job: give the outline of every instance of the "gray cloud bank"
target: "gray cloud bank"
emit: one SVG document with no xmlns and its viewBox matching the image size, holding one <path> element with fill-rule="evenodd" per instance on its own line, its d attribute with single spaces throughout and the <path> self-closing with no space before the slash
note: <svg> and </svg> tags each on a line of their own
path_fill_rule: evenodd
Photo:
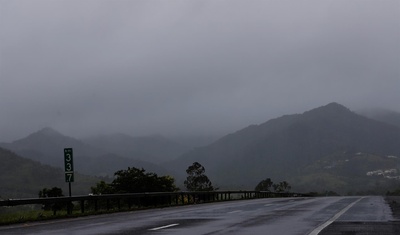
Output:
<svg viewBox="0 0 400 235">
<path fill-rule="evenodd" d="M 335 101 L 354 109 L 372 106 L 378 106 L 400 111 L 400 1 L 348 0 L 327 0 L 237 1 L 233 0 L 209 1 L 182 0 L 178 1 L 145 0 L 125 1 L 86 0 L 82 1 L 0 0 L 0 141 L 9 141 L 23 136 L 48 125 L 68 135 L 77 136 L 110 132 L 122 132 L 133 135 L 154 134 L 218 134 L 231 132 L 251 124 L 257 124 L 281 115 L 300 112 Z"/>
</svg>

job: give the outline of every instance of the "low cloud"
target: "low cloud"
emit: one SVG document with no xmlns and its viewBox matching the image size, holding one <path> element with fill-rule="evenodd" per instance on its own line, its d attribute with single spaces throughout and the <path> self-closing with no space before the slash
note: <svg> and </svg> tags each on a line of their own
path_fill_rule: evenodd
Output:
<svg viewBox="0 0 400 235">
<path fill-rule="evenodd" d="M 396 1 L 347 1 L 343 0 L 311 1 L 161 1 L 156 0 L 130 1 L 56 1 L 2 0 L 0 4 L 0 77 L 0 107 L 3 111 L 0 120 L 1 141 L 10 141 L 28 134 L 45 126 L 50 126 L 68 135 L 81 136 L 106 132 L 123 132 L 134 135 L 155 134 L 225 134 L 252 124 L 257 124 L 281 115 L 300 112 L 335 101 L 354 109 L 377 106 L 400 111 L 400 65 L 400 3 Z"/>
</svg>

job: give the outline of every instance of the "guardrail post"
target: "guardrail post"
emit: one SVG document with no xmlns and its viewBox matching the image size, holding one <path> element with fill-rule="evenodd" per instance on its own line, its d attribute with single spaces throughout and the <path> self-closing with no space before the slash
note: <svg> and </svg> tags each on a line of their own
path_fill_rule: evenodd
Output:
<svg viewBox="0 0 400 235">
<path fill-rule="evenodd" d="M 159 203 L 160 197 L 158 196 L 154 196 L 152 201 L 151 199 L 149 200 L 154 202 L 154 207 L 157 207 Z"/>
<path fill-rule="evenodd" d="M 94 209 L 96 213 L 98 210 L 98 201 L 96 198 L 94 201 Z"/>
<path fill-rule="evenodd" d="M 137 205 L 140 209 L 142 206 L 142 201 L 143 201 L 141 197 L 138 197 L 137 201 Z"/>
<path fill-rule="evenodd" d="M 68 201 L 67 204 L 67 214 L 70 215 L 72 214 L 72 205 L 73 207 L 72 201 Z"/>
<path fill-rule="evenodd" d="M 80 202 L 81 210 L 82 215 L 84 212 L 84 200 L 81 200 Z"/>
</svg>

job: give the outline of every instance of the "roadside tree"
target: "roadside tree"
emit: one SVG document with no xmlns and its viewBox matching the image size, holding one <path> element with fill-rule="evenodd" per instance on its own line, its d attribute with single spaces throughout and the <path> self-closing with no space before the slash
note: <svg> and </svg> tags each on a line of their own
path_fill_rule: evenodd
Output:
<svg viewBox="0 0 400 235">
<path fill-rule="evenodd" d="M 97 186 L 91 187 L 91 190 L 92 194 L 96 195 L 109 194 L 113 194 L 115 191 L 113 187 L 109 184 L 108 184 L 104 181 L 102 180 L 95 185 Z"/>
<path fill-rule="evenodd" d="M 272 187 L 273 187 L 275 192 L 289 192 L 291 188 L 291 187 L 287 181 L 283 181 L 276 184 L 273 184 Z"/>
<path fill-rule="evenodd" d="M 196 162 L 195 162 L 190 166 L 188 167 L 186 171 L 188 175 L 184 183 L 185 186 L 188 191 L 212 191 L 216 190 L 212 185 L 211 181 L 209 179 L 205 174 L 205 169 L 200 163 Z"/>
<path fill-rule="evenodd" d="M 46 188 L 44 188 L 40 191 L 39 192 L 39 198 L 58 197 L 63 197 L 62 189 L 57 187 L 54 187 L 50 189 Z M 43 210 L 52 210 L 54 215 L 55 215 L 57 210 L 61 210 L 63 208 L 67 206 L 67 204 L 66 203 L 62 203 L 58 202 L 60 203 L 45 203 L 42 207 Z"/>
<path fill-rule="evenodd" d="M 174 183 L 174 179 L 169 176 L 165 176 L 159 177 L 154 173 L 146 173 L 144 169 L 139 169 L 134 167 L 130 168 L 129 166 L 127 170 L 122 170 L 115 172 L 114 176 L 116 177 L 111 184 L 114 189 L 116 193 L 128 193 L 151 192 L 171 192 L 179 190 Z"/>
<path fill-rule="evenodd" d="M 259 182 L 255 188 L 256 191 L 271 191 L 271 188 L 273 184 L 272 180 L 269 178 L 265 178 L 267 179 L 260 181 L 262 182 Z"/>
</svg>

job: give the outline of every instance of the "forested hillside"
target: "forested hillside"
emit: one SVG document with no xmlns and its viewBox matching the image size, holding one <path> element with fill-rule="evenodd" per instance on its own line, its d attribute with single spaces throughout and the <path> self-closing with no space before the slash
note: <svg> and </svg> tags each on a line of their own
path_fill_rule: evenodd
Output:
<svg viewBox="0 0 400 235">
<path fill-rule="evenodd" d="M 215 143 L 203 148 L 199 148 L 181 156 L 177 161 L 171 162 L 169 166 L 177 172 L 181 172 L 194 161 L 198 161 L 206 167 L 212 180 L 222 187 L 237 188 L 250 188 L 261 180 L 269 177 L 275 180 L 291 180 L 294 189 L 296 189 L 295 181 L 303 186 L 297 189 L 306 190 L 339 190 L 343 193 L 350 190 L 367 190 L 365 185 L 354 185 L 348 180 L 355 177 L 373 180 L 367 177 L 367 172 L 377 170 L 386 165 L 388 156 L 393 156 L 392 160 L 400 156 L 400 129 L 395 126 L 363 117 L 336 103 L 332 103 L 325 106 L 308 111 L 302 114 L 289 115 L 274 119 L 260 125 L 253 125 L 232 134 L 225 136 Z M 348 167 L 355 168 L 361 164 L 364 171 L 358 171 L 357 176 L 337 172 L 322 168 L 310 175 L 310 166 L 317 166 L 319 161 L 338 153 L 345 154 L 348 159 Z M 324 180 L 319 176 L 323 173 L 328 173 L 335 178 L 340 176 L 341 180 L 347 184 L 329 184 L 329 189 L 322 183 L 316 184 L 316 180 Z M 368 161 L 371 155 L 380 160 Z M 399 167 L 395 161 L 392 169 Z M 357 161 L 352 161 L 357 157 Z"/>
<path fill-rule="evenodd" d="M 44 164 L 59 167 L 63 167 L 63 149 L 69 147 L 74 149 L 74 160 L 75 170 L 81 173 L 85 174 L 101 176 L 108 176 L 112 177 L 115 172 L 128 166 L 133 166 L 162 174 L 167 171 L 156 164 L 148 162 L 144 160 L 139 160 L 138 158 L 146 159 L 149 155 L 145 153 L 138 154 L 132 149 L 121 148 L 118 152 L 123 152 L 129 155 L 130 149 L 132 154 L 130 158 L 119 155 L 112 150 L 118 150 L 118 146 L 114 149 L 107 148 L 108 145 L 112 145 L 114 143 L 103 143 L 103 148 L 99 147 L 93 146 L 82 141 L 71 137 L 66 136 L 50 128 L 44 128 L 24 138 L 15 141 L 11 143 L 1 143 L 0 146 L 1 147 L 11 150 L 21 156 L 30 159 L 38 161 Z M 121 143 L 121 145 L 130 145 L 127 143 Z"/>
<path fill-rule="evenodd" d="M 2 164 L 0 164 L 0 196 L 2 199 L 13 198 L 21 198 L 38 197 L 38 192 L 44 188 L 58 187 L 63 189 L 64 195 L 68 195 L 68 185 L 65 181 L 64 170 L 60 168 L 56 168 L 46 165 L 44 165 L 38 162 L 18 156 L 10 151 L 0 148 L 0 160 Z M 75 172 L 75 182 L 72 183 L 72 195 L 82 195 L 90 193 L 90 187 L 94 185 L 100 179 L 93 177 L 85 176 Z"/>
<path fill-rule="evenodd" d="M 169 162 L 157 164 L 121 156 L 140 153 L 145 159 L 152 154 L 162 154 L 162 149 L 166 149 L 166 155 L 178 150 L 177 145 L 161 138 L 138 139 L 123 135 L 113 136 L 105 136 L 87 143 L 63 135 L 51 129 L 46 128 L 20 140 L 1 146 L 9 148 L 25 159 L 3 149 L 1 155 L 3 164 L 1 174 L 3 180 L 0 195 L 28 195 L 35 196 L 40 187 L 66 187 L 62 169 L 50 167 L 42 164 L 52 164 L 59 167 L 63 167 L 63 157 L 62 148 L 73 147 L 75 171 L 80 173 L 105 176 L 112 176 L 116 171 L 130 167 L 143 168 L 147 171 L 163 175 L 170 175 L 174 177 L 178 187 L 183 187 L 186 169 L 195 162 L 201 163 L 207 170 L 207 175 L 216 187 L 222 189 L 253 189 L 262 179 L 271 178 L 275 182 L 288 181 L 294 190 L 300 192 L 319 191 L 335 191 L 342 194 L 367 193 L 367 192 L 382 193 L 400 184 L 400 127 L 387 123 L 362 116 L 337 103 L 332 103 L 300 114 L 288 115 L 273 119 L 259 125 L 253 125 L 226 136 L 207 146 L 194 149 Z M 96 182 L 83 176 L 76 185 L 80 192 L 87 193 L 93 184 L 82 185 L 86 182 Z M 43 162 L 41 163 L 25 158 L 32 158 Z M 76 179 L 82 176 L 76 175 Z M 172 155 L 166 157 L 171 159 Z"/>
</svg>

